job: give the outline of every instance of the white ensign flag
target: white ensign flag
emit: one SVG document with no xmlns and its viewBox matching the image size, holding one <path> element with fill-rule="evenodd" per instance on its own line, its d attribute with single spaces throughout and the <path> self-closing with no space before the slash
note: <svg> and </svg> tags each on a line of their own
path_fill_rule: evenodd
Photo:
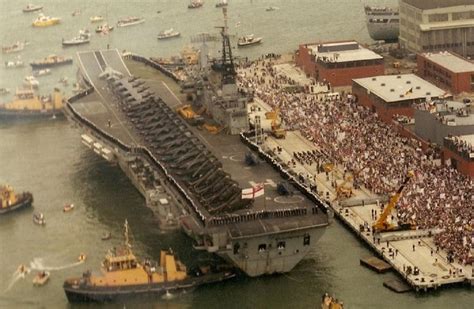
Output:
<svg viewBox="0 0 474 309">
<path fill-rule="evenodd" d="M 242 191 L 242 199 L 253 199 L 260 196 L 264 195 L 264 185 L 262 184 L 258 184 L 254 186 L 255 187 L 244 189 Z"/>
</svg>

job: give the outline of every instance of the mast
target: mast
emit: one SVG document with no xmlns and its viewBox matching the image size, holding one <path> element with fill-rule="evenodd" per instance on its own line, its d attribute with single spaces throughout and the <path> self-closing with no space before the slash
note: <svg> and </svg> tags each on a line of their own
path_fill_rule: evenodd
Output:
<svg viewBox="0 0 474 309">
<path fill-rule="evenodd" d="M 222 43 L 223 44 L 222 49 L 222 85 L 229 84 L 235 84 L 236 71 L 234 66 L 231 48 L 228 31 L 227 12 L 227 8 L 223 7 L 222 9 L 224 17 L 224 27 L 220 27 L 221 29 Z"/>
<path fill-rule="evenodd" d="M 125 246 L 128 251 L 131 247 L 129 240 L 129 230 L 128 223 L 127 219 L 125 219 L 124 228 L 124 232 Z"/>
</svg>

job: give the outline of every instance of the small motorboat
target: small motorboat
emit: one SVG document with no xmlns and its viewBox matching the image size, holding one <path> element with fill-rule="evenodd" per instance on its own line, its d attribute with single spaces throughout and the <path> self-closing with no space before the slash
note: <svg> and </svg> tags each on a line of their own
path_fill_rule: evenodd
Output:
<svg viewBox="0 0 474 309">
<path fill-rule="evenodd" d="M 60 23 L 61 21 L 61 19 L 56 17 L 45 16 L 44 14 L 39 14 L 39 16 L 32 22 L 33 27 L 46 27 L 56 25 Z"/>
<path fill-rule="evenodd" d="M 47 283 L 49 279 L 50 275 L 51 274 L 47 271 L 39 271 L 33 279 L 33 284 L 36 286 L 41 286 Z"/>
<path fill-rule="evenodd" d="M 46 223 L 45 217 L 44 217 L 43 213 L 35 213 L 33 216 L 33 221 L 35 224 L 42 225 L 44 226 Z"/>
<path fill-rule="evenodd" d="M 133 16 L 125 18 L 124 18 L 119 20 L 117 23 L 117 27 L 124 27 L 136 25 L 146 22 L 144 18 Z"/>
<path fill-rule="evenodd" d="M 80 10 L 75 10 L 72 14 L 73 17 L 78 16 L 82 13 L 81 12 Z"/>
<path fill-rule="evenodd" d="M 173 30 L 173 28 L 162 31 L 158 35 L 158 39 L 161 40 L 176 37 L 180 36 L 180 32 Z"/>
<path fill-rule="evenodd" d="M 36 70 L 32 71 L 33 76 L 38 77 L 47 75 L 51 74 L 51 70 L 47 68 L 46 69 Z"/>
<path fill-rule="evenodd" d="M 25 13 L 33 12 L 38 11 L 43 9 L 43 6 L 36 5 L 32 4 L 27 4 L 27 6 L 21 10 Z"/>
<path fill-rule="evenodd" d="M 26 76 L 23 81 L 23 84 L 26 86 L 33 88 L 38 88 L 39 86 L 39 82 L 35 77 L 31 75 L 32 76 Z"/>
<path fill-rule="evenodd" d="M 82 262 L 86 260 L 87 257 L 86 254 L 82 253 L 78 256 L 78 261 Z"/>
<path fill-rule="evenodd" d="M 227 0 L 221 0 L 217 3 L 216 3 L 215 7 L 217 8 L 226 7 L 228 4 Z"/>
<path fill-rule="evenodd" d="M 103 21 L 105 19 L 101 16 L 94 16 L 90 17 L 91 24 L 92 23 L 94 23 Z"/>
<path fill-rule="evenodd" d="M 66 204 L 63 208 L 63 212 L 69 212 L 73 210 L 74 208 L 74 204 Z"/>
<path fill-rule="evenodd" d="M 111 232 L 106 232 L 102 235 L 101 239 L 103 240 L 107 240 L 111 239 Z"/>
<path fill-rule="evenodd" d="M 15 60 L 7 61 L 5 63 L 5 67 L 8 68 L 17 68 L 22 67 L 24 66 L 24 62 L 19 59 Z"/>
<path fill-rule="evenodd" d="M 30 269 L 26 266 L 23 264 L 22 264 L 17 268 L 17 272 L 20 276 L 24 278 L 25 275 L 29 273 Z"/>
<path fill-rule="evenodd" d="M 90 33 L 87 29 L 84 29 L 79 31 L 79 35 L 78 36 L 68 40 L 62 39 L 62 45 L 65 46 L 69 46 L 85 44 L 89 43 L 90 41 L 91 34 Z"/>
<path fill-rule="evenodd" d="M 243 36 L 238 39 L 238 47 L 241 47 L 253 45 L 261 43 L 262 39 L 261 37 L 254 37 L 253 33 L 249 35 Z"/>
<path fill-rule="evenodd" d="M 23 42 L 17 41 L 17 42 L 9 46 L 3 46 L 2 49 L 2 53 L 4 53 L 5 54 L 18 52 L 23 50 L 26 45 L 28 45 L 28 42 Z"/>
<path fill-rule="evenodd" d="M 203 1 L 201 0 L 191 0 L 191 2 L 188 6 L 189 9 L 194 9 L 199 8 L 203 6 Z"/>
<path fill-rule="evenodd" d="M 106 23 L 103 24 L 98 26 L 95 30 L 96 33 L 99 33 L 106 34 L 113 30 L 115 28 L 112 26 L 110 26 Z"/>
</svg>

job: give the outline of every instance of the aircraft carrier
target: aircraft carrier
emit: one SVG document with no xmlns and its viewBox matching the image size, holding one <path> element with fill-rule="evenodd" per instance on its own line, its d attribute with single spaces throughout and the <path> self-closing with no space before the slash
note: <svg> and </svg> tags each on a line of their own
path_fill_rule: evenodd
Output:
<svg viewBox="0 0 474 309">
<path fill-rule="evenodd" d="M 288 172 L 282 164 L 263 151 L 253 138 L 254 132 L 243 132 L 234 135 L 210 132 L 183 120 L 175 111 L 182 104 L 183 96 L 176 82 L 166 76 L 160 66 L 149 59 L 134 54 L 126 64 L 117 50 L 78 52 L 79 74 L 87 90 L 70 98 L 65 106 L 66 114 L 82 131 L 82 142 L 106 160 L 117 163 L 145 198 L 147 204 L 155 213 L 162 229 L 181 227 L 194 241 L 194 248 L 217 254 L 250 276 L 288 272 L 312 250 L 317 250 L 316 243 L 329 224 L 330 212 L 325 202 L 296 177 Z M 233 63 L 221 63 L 220 69 L 223 74 L 223 85 L 235 90 Z M 242 189 L 255 188 L 264 185 L 264 196 L 251 199 L 242 199 Z M 221 106 L 229 98 L 215 101 Z M 142 80 L 136 75 L 146 75 Z M 239 103 L 247 104 L 239 98 Z M 242 117 L 240 111 L 236 117 Z"/>
</svg>

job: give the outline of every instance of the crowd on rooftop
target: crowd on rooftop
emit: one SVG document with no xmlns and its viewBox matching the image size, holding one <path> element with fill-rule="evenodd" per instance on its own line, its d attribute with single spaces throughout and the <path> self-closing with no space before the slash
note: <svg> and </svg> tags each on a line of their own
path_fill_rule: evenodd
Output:
<svg viewBox="0 0 474 309">
<path fill-rule="evenodd" d="M 255 96 L 274 109 L 278 109 L 287 129 L 300 131 L 303 136 L 312 141 L 326 158 L 352 174 L 354 179 L 354 186 L 362 185 L 376 194 L 389 195 L 397 191 L 410 170 L 416 171 L 416 176 L 407 185 L 397 207 L 399 223 L 411 223 L 420 229 L 437 228 L 443 231 L 435 236 L 435 243 L 463 264 L 470 260 L 474 241 L 474 182 L 453 169 L 440 164 L 437 152 L 432 149 L 423 150 L 419 141 L 401 136 L 374 113 L 357 103 L 355 97 L 349 94 L 330 99 L 306 92 L 292 93 L 281 91 L 289 84 L 295 83 L 289 77 L 279 74 L 271 60 L 259 60 L 241 65 L 238 76 L 239 87 L 255 89 Z"/>
</svg>

